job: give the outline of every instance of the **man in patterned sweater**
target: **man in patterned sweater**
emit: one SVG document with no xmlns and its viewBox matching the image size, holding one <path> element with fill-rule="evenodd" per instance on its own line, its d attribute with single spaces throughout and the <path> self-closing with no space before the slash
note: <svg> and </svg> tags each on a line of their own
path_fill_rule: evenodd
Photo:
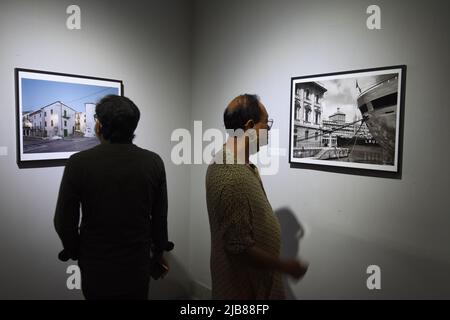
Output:
<svg viewBox="0 0 450 320">
<path fill-rule="evenodd" d="M 208 168 L 206 176 L 206 195 L 211 235 L 211 258 L 210 262 L 212 281 L 212 299 L 285 299 L 282 277 L 283 272 L 298 279 L 302 277 L 307 269 L 307 265 L 297 260 L 288 260 L 284 261 L 280 259 L 280 225 L 274 214 L 267 197 L 257 169 L 249 160 L 250 154 L 259 151 L 260 140 L 260 135 L 267 134 L 274 122 L 268 118 L 267 110 L 256 95 L 245 94 L 237 97 L 229 104 L 224 113 L 224 122 L 227 130 L 233 130 L 236 134 L 232 135 L 214 161 Z"/>
</svg>

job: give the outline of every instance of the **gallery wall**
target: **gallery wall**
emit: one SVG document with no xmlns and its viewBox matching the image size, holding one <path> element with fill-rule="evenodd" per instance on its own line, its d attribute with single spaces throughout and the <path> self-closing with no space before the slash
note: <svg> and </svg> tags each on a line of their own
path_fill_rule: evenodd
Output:
<svg viewBox="0 0 450 320">
<path fill-rule="evenodd" d="M 3 154 L 0 158 L 0 293 L 0 299 L 79 299 L 83 297 L 79 290 L 69 291 L 66 286 L 66 268 L 75 262 L 61 263 L 56 258 L 62 247 L 53 227 L 53 216 L 63 167 L 18 170 L 16 162 L 16 146 L 14 68 L 18 67 L 123 80 L 126 95 L 132 98 L 140 108 L 142 116 L 137 130 L 135 143 L 160 154 L 166 165 L 169 196 L 169 235 L 176 244 L 176 248 L 170 255 L 172 270 L 165 282 L 152 282 L 151 297 L 164 299 L 186 297 L 189 286 L 187 273 L 188 265 L 188 230 L 189 216 L 184 207 L 189 201 L 189 168 L 172 165 L 170 158 L 170 134 L 176 128 L 189 126 L 190 112 L 190 4 L 184 0 L 154 1 L 75 1 L 81 8 L 81 30 L 67 30 L 66 25 L 66 8 L 73 2 L 67 1 L 7 1 L 0 3 L 0 94 L 1 98 L 0 145 Z"/>
<path fill-rule="evenodd" d="M 275 121 L 274 128 L 280 131 L 280 147 L 287 152 L 281 157 L 278 175 L 262 176 L 269 199 L 280 220 L 283 234 L 285 256 L 300 256 L 310 262 L 310 270 L 301 282 L 288 281 L 289 297 L 300 299 L 450 298 L 449 196 L 450 179 L 448 142 L 450 114 L 447 93 L 450 49 L 447 34 L 450 27 L 447 16 L 450 11 L 448 1 L 375 1 L 381 8 L 382 30 L 369 30 L 366 26 L 366 9 L 373 2 L 356 0 L 281 0 L 233 0 L 223 1 L 197 0 L 194 15 L 192 120 L 203 120 L 203 130 L 222 127 L 223 109 L 233 97 L 243 93 L 257 93 Z M 401 180 L 303 169 L 291 169 L 288 162 L 290 87 L 290 77 L 396 65 L 407 64 L 406 98 L 404 120 L 403 170 Z M 200 290 L 207 291 L 211 284 L 209 269 L 210 236 L 206 207 L 204 183 L 206 165 L 195 165 L 191 170 L 190 271 Z M 381 290 L 368 291 L 366 270 L 371 264 L 381 267 Z"/>
</svg>

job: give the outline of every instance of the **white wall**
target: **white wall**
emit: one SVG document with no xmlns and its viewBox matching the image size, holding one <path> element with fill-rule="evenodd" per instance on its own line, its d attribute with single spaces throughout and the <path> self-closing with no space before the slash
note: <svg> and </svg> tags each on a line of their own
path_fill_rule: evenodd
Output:
<svg viewBox="0 0 450 320">
<path fill-rule="evenodd" d="M 299 299 L 320 298 L 450 298 L 449 193 L 450 180 L 448 139 L 450 132 L 448 121 L 450 115 L 447 95 L 449 62 L 448 23 L 449 1 L 429 1 L 417 3 L 410 1 L 375 1 L 382 9 L 382 31 L 369 31 L 366 27 L 366 8 L 373 2 L 354 0 L 337 1 L 333 0 L 229 0 L 225 1 L 197 0 L 195 9 L 193 73 L 192 120 L 203 120 L 203 128 L 222 128 L 222 112 L 232 98 L 241 93 L 258 93 L 282 135 L 281 148 L 288 148 L 290 92 L 290 77 L 403 64 L 408 66 L 406 92 L 403 168 L 403 177 L 399 180 L 298 169 L 290 169 L 287 156 L 280 159 L 280 170 L 277 175 L 262 177 L 274 210 L 284 209 L 279 213 L 285 229 L 297 221 L 305 228 L 305 234 L 300 243 L 300 255 L 311 263 L 307 276 L 299 283 L 289 283 L 294 296 Z M 191 170 L 191 272 L 199 285 L 210 286 L 209 262 L 210 236 L 206 209 L 204 183 L 206 166 L 193 166 Z M 382 291 L 370 293 L 366 287 L 366 266 L 378 264 L 382 271 Z"/>
<path fill-rule="evenodd" d="M 170 159 L 170 134 L 174 128 L 188 127 L 190 116 L 190 4 L 183 0 L 147 1 L 94 1 L 80 0 L 76 2 L 82 9 L 82 30 L 70 32 L 66 27 L 66 9 L 72 1 L 28 1 L 2 0 L 0 4 L 0 81 L 1 110 L 0 127 L 0 147 L 7 147 L 8 156 L 0 156 L 0 229 L 0 299 L 75 299 L 82 298 L 80 291 L 69 291 L 65 288 L 67 263 L 58 262 L 57 257 L 61 245 L 53 227 L 53 217 L 59 184 L 63 171 L 63 167 L 19 170 L 16 164 L 16 147 L 14 69 L 18 67 L 117 79 L 124 80 L 125 95 L 129 96 L 141 109 L 142 116 L 137 132 L 136 144 L 159 153 L 166 163 L 169 195 L 169 235 L 177 245 L 172 257 L 172 273 L 163 283 L 151 282 L 151 296 L 157 298 L 173 298 L 186 296 L 188 281 L 186 274 L 188 255 L 188 227 L 189 217 L 184 205 L 189 202 L 189 168 L 172 166 Z"/>
</svg>

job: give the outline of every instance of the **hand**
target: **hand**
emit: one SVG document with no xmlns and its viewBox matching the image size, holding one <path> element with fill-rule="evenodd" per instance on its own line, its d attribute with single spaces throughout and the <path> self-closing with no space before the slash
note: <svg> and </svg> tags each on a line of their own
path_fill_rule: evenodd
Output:
<svg viewBox="0 0 450 320">
<path fill-rule="evenodd" d="M 298 260 L 293 259 L 285 262 L 284 261 L 283 271 L 296 279 L 300 279 L 304 276 L 308 269 L 309 265 L 308 263 L 302 262 Z"/>
<path fill-rule="evenodd" d="M 161 279 L 163 279 L 168 273 L 170 269 L 169 263 L 168 262 L 164 257 L 162 254 L 161 256 L 158 260 L 158 262 L 162 265 L 168 269 L 161 275 Z"/>
</svg>

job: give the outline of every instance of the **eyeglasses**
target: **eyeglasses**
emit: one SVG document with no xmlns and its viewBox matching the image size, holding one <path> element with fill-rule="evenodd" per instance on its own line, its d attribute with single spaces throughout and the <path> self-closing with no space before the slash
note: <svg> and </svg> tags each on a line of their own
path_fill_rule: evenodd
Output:
<svg viewBox="0 0 450 320">
<path fill-rule="evenodd" d="M 272 119 L 268 119 L 267 126 L 269 131 L 270 129 L 271 131 L 272 125 L 273 127 L 274 120 Z"/>
</svg>

